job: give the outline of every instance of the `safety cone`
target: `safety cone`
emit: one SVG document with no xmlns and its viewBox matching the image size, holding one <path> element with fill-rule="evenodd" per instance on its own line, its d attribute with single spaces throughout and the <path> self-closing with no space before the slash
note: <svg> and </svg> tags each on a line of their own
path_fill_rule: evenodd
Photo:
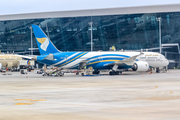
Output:
<svg viewBox="0 0 180 120">
<path fill-rule="evenodd" d="M 25 77 L 28 78 L 28 76 Z"/>
</svg>

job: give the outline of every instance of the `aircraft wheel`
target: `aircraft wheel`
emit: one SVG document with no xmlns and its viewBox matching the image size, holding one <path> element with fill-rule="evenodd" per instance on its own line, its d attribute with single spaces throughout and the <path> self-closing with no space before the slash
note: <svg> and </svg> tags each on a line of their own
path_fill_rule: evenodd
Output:
<svg viewBox="0 0 180 120">
<path fill-rule="evenodd" d="M 82 76 L 84 76 L 84 73 L 81 73 Z"/>
<path fill-rule="evenodd" d="M 119 74 L 122 75 L 123 74 L 122 71 L 119 71 Z"/>
<path fill-rule="evenodd" d="M 60 74 L 60 76 L 64 76 L 64 74 Z"/>
<path fill-rule="evenodd" d="M 156 68 L 156 73 L 159 73 L 160 72 L 159 68 Z"/>
<path fill-rule="evenodd" d="M 93 74 L 96 74 L 96 71 L 93 71 Z"/>
<path fill-rule="evenodd" d="M 110 75 L 115 75 L 114 71 L 110 71 L 109 74 Z"/>
<path fill-rule="evenodd" d="M 101 72 L 99 71 L 93 71 L 93 74 L 99 74 Z"/>
<path fill-rule="evenodd" d="M 115 74 L 118 75 L 119 75 L 119 71 L 116 71 Z"/>
<path fill-rule="evenodd" d="M 43 72 L 42 76 L 46 76 L 48 74 L 44 73 Z"/>
<path fill-rule="evenodd" d="M 118 75 L 123 73 L 120 71 L 111 71 L 110 70 L 109 75 Z"/>
</svg>

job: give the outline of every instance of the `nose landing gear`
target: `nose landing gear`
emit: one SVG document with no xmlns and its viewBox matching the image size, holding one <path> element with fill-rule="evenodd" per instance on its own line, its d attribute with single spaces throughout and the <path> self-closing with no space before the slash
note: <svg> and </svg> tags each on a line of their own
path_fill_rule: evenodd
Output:
<svg viewBox="0 0 180 120">
<path fill-rule="evenodd" d="M 156 73 L 160 73 L 160 69 L 158 68 L 156 68 Z"/>
</svg>

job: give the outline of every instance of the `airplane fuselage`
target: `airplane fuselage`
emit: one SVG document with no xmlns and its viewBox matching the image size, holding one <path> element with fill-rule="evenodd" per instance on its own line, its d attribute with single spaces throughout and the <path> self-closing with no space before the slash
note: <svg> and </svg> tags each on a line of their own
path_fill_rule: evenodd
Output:
<svg viewBox="0 0 180 120">
<path fill-rule="evenodd" d="M 79 65 L 82 61 L 86 61 L 86 66 L 88 67 L 92 66 L 94 70 L 95 69 L 111 69 L 111 66 L 106 66 L 109 64 L 116 62 L 121 61 L 127 58 L 140 54 L 140 52 L 116 52 L 112 51 L 108 52 L 99 52 L 95 51 L 97 52 L 64 52 L 54 53 L 54 60 L 50 60 L 44 59 L 49 55 L 45 55 L 37 56 L 37 61 L 45 64 L 57 66 L 61 68 L 72 69 L 78 69 Z M 145 61 L 148 63 L 150 67 L 160 67 L 168 65 L 168 60 L 161 54 L 153 52 L 143 52 L 144 54 L 137 57 L 135 61 L 131 62 L 125 62 L 127 63 L 123 65 L 123 64 L 118 67 L 118 69 L 122 69 L 131 68 L 134 62 L 137 61 Z"/>
<path fill-rule="evenodd" d="M 23 59 L 20 57 L 18 57 L 12 54 L 0 54 L 0 62 L 2 65 L 2 67 L 9 67 L 7 68 L 17 67 L 19 63 L 20 62 L 18 61 Z"/>
</svg>

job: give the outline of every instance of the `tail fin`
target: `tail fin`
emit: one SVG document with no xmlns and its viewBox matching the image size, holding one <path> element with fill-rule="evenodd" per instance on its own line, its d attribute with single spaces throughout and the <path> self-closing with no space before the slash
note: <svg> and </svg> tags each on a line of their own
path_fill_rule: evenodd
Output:
<svg viewBox="0 0 180 120">
<path fill-rule="evenodd" d="M 36 41 L 38 45 L 39 51 L 41 55 L 52 53 L 56 53 L 59 52 L 59 51 L 50 40 L 42 30 L 39 26 L 35 25 L 32 25 L 33 30 L 36 38 Z"/>
</svg>

